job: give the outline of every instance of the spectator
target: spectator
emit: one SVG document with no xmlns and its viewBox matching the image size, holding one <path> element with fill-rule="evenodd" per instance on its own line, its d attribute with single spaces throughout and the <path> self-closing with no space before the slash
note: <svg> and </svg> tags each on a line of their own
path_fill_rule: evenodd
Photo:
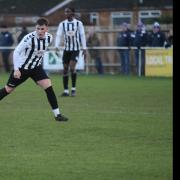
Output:
<svg viewBox="0 0 180 180">
<path fill-rule="evenodd" d="M 139 56 L 140 48 L 146 46 L 148 42 L 148 38 L 146 30 L 144 24 L 141 22 L 140 21 L 137 25 L 137 28 L 133 35 L 134 35 L 133 38 L 133 46 L 135 46 L 139 49 L 135 49 L 134 52 L 136 68 L 137 75 L 138 74 L 139 62 Z M 141 75 L 145 75 L 145 50 L 143 49 L 141 49 Z"/>
<path fill-rule="evenodd" d="M 4 47 L 8 47 L 13 45 L 14 41 L 12 35 L 8 30 L 7 26 L 6 25 L 2 25 L 1 27 L 0 38 L 0 48 L 1 46 Z M 1 50 L 2 56 L 2 58 L 4 66 L 6 72 L 10 72 L 10 69 L 9 56 L 11 52 L 11 50 L 7 49 L 3 49 Z"/>
<path fill-rule="evenodd" d="M 101 59 L 99 50 L 89 50 L 89 51 L 91 58 L 95 60 L 95 66 L 98 73 L 98 74 L 102 74 L 104 73 L 103 68 L 102 62 Z M 89 35 L 87 39 L 87 45 L 90 47 L 96 46 L 100 46 L 100 42 L 97 35 L 94 30 L 95 29 L 91 29 L 88 35 Z"/>
<path fill-rule="evenodd" d="M 23 38 L 24 36 L 28 34 L 28 31 L 26 27 L 24 26 L 23 26 L 20 34 L 17 39 L 19 44 L 20 42 Z"/>
<path fill-rule="evenodd" d="M 130 64 L 130 60 L 129 55 L 130 57 L 130 51 L 129 47 L 131 44 L 131 33 L 129 29 L 128 30 L 128 26 L 127 23 L 123 23 L 122 26 L 122 32 L 119 33 L 117 39 L 117 46 L 122 47 L 128 47 L 128 49 L 120 49 L 119 52 L 121 59 L 121 65 L 122 69 L 121 70 L 122 74 L 127 75 L 129 74 Z"/>
<path fill-rule="evenodd" d="M 167 43 L 166 40 L 165 35 L 160 29 L 160 24 L 157 22 L 156 21 L 153 25 L 153 30 L 149 37 L 149 46 L 154 47 L 165 47 L 166 43 Z"/>
</svg>

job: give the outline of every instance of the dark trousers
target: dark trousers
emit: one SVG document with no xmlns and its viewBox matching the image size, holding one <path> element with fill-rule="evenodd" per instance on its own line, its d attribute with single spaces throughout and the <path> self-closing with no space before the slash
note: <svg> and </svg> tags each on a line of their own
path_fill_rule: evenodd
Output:
<svg viewBox="0 0 180 180">
<path fill-rule="evenodd" d="M 99 74 L 103 74 L 104 72 L 102 62 L 100 57 L 96 57 L 95 59 L 95 63 L 96 69 L 98 73 Z"/>
<path fill-rule="evenodd" d="M 143 49 L 141 49 L 141 66 L 140 71 L 141 69 L 141 75 L 145 75 L 145 50 Z M 139 52 L 140 50 L 139 49 L 135 49 L 135 56 L 136 70 L 136 71 L 138 75 L 139 61 Z"/>
<path fill-rule="evenodd" d="M 128 49 L 124 49 L 126 50 L 120 50 L 119 53 L 120 51 L 121 62 L 121 66 L 122 70 L 121 68 L 122 74 L 127 75 L 130 73 L 130 50 Z"/>
<path fill-rule="evenodd" d="M 4 67 L 6 72 L 10 72 L 10 67 L 9 58 L 10 52 L 9 51 L 5 52 L 7 51 L 3 52 L 2 53 L 2 58 Z"/>
</svg>

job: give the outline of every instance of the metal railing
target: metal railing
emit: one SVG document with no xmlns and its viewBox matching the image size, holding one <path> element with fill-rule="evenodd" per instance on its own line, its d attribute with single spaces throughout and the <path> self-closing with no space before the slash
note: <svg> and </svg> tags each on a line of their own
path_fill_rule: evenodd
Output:
<svg viewBox="0 0 180 180">
<path fill-rule="evenodd" d="M 139 50 L 137 47 L 132 46 L 128 47 L 124 47 L 112 46 L 96 46 L 92 47 L 87 47 L 87 50 L 123 50 L 124 49 L 137 50 L 137 48 L 139 51 L 138 50 L 139 55 L 139 61 L 138 72 L 138 76 L 141 76 L 142 75 L 141 68 L 142 61 L 141 58 L 141 50 L 152 49 L 166 49 L 163 47 L 143 47 L 139 48 Z M 122 65 L 119 63 L 103 63 L 103 66 L 114 66 L 116 67 Z M 16 46 L 6 47 L 4 47 L 0 46 L 0 51 L 3 50 L 7 49 L 10 50 L 14 50 Z M 89 70 L 88 70 L 90 66 L 95 66 L 95 64 L 89 64 L 87 59 L 86 63 L 85 61 L 85 66 L 87 67 L 86 71 L 88 72 L 86 72 L 88 75 Z M 55 47 L 51 46 L 47 49 L 50 50 L 55 50 Z M 61 46 L 60 49 L 61 50 L 65 49 Z M 174 46 L 170 47 L 171 48 Z"/>
</svg>

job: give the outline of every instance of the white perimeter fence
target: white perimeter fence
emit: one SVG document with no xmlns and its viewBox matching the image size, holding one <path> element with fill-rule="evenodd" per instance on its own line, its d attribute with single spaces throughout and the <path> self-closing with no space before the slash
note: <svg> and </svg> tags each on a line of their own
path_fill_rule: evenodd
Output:
<svg viewBox="0 0 180 180">
<path fill-rule="evenodd" d="M 162 65 L 163 63 L 163 58 L 165 58 L 165 61 L 169 63 L 173 64 L 173 56 L 172 52 L 171 54 L 164 57 L 163 52 L 164 50 L 171 49 L 172 49 L 173 52 L 173 47 L 168 48 L 152 47 L 141 47 L 138 52 L 139 52 L 139 63 L 137 75 L 140 76 L 142 75 L 141 68 L 141 50 L 145 49 L 146 50 L 153 50 L 154 53 L 152 57 L 151 54 L 149 58 L 152 64 L 150 65 L 153 65 L 153 62 L 156 66 L 157 64 Z M 88 47 L 87 50 L 100 50 L 106 52 L 110 58 L 114 56 L 113 52 L 116 51 L 126 49 L 134 50 L 138 48 L 136 47 L 126 47 L 108 46 L 99 46 L 97 47 Z M 85 62 L 82 56 L 80 58 L 82 62 L 79 63 L 82 63 L 80 69 L 85 71 L 86 75 L 90 73 L 90 67 L 94 67 L 96 63 L 92 63 L 89 55 L 86 59 L 86 61 Z M 61 70 L 62 68 L 62 55 L 61 57 L 57 57 L 55 58 L 59 58 L 60 61 L 56 64 L 56 63 L 51 66 L 47 66 L 45 69 L 49 71 L 57 70 Z M 118 60 L 114 61 L 102 61 L 103 65 L 103 67 L 116 67 L 120 68 L 121 66 L 121 62 Z M 11 47 L 0 47 L 0 51 L 4 49 L 9 49 L 13 51 L 15 47 L 13 46 Z M 48 52 L 55 52 L 55 48 L 53 47 L 49 47 Z M 44 64 L 48 65 L 47 64 L 48 59 L 44 57 L 44 61 L 46 61 Z M 63 47 L 61 47 L 60 49 L 61 53 L 63 51 Z M 109 55 L 108 51 L 110 50 L 114 50 L 115 51 L 111 51 Z M 161 55 L 161 51 L 162 53 L 162 58 Z M 145 61 L 147 64 L 146 58 Z M 157 54 L 156 52 L 157 50 Z"/>
</svg>

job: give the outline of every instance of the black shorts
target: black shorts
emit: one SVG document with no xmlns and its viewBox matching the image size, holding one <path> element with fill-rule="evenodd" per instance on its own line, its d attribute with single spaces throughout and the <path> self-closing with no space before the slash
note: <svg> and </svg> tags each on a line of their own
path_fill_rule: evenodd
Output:
<svg viewBox="0 0 180 180">
<path fill-rule="evenodd" d="M 40 80 L 46 79 L 50 79 L 49 78 L 46 73 L 42 67 L 43 66 L 38 66 L 40 67 L 37 67 L 33 69 L 27 70 L 23 69 L 19 69 L 21 73 L 21 75 L 20 79 L 14 78 L 14 71 L 11 72 L 9 79 L 7 83 L 7 86 L 12 87 L 16 87 L 21 84 L 25 81 L 30 77 L 32 79 L 36 82 Z"/>
<path fill-rule="evenodd" d="M 77 63 L 79 56 L 79 51 L 64 51 L 63 54 L 63 59 L 62 57 L 63 61 L 63 64 L 69 64 L 70 61 L 73 60 L 71 61 L 76 61 Z"/>
</svg>

